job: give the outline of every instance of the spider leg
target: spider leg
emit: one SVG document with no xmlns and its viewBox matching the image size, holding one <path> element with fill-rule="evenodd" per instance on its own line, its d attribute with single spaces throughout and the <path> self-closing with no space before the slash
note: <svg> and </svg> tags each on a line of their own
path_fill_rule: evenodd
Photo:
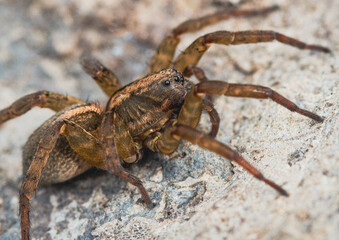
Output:
<svg viewBox="0 0 339 240">
<path fill-rule="evenodd" d="M 62 126 L 64 126 L 64 121 L 56 121 L 51 127 L 50 125 L 49 131 L 45 133 L 40 142 L 32 162 L 27 172 L 27 174 L 22 184 L 20 191 L 19 202 L 20 206 L 19 209 L 21 221 L 21 235 L 23 240 L 29 240 L 29 211 L 30 205 L 29 201 L 33 196 L 36 189 L 44 167 L 46 164 L 50 153 L 54 147 L 57 139 L 58 139 Z"/>
<path fill-rule="evenodd" d="M 258 179 L 264 182 L 276 190 L 281 194 L 285 196 L 288 196 L 287 192 L 275 183 L 267 179 L 257 170 L 237 153 L 227 146 L 219 142 L 212 137 L 204 134 L 194 129 L 200 121 L 201 114 L 203 107 L 203 99 L 206 94 L 213 94 L 238 97 L 269 98 L 290 110 L 306 116 L 317 121 L 322 122 L 323 120 L 320 116 L 303 109 L 301 109 L 295 104 L 278 93 L 269 88 L 260 86 L 243 84 L 232 84 L 220 81 L 204 81 L 194 86 L 187 94 L 183 105 L 180 111 L 177 122 L 175 122 L 169 126 L 162 132 L 152 136 L 145 140 L 145 146 L 154 151 L 169 154 L 176 150 L 179 144 L 180 139 L 184 139 L 218 154 L 232 161 L 235 161 Z"/>
<path fill-rule="evenodd" d="M 180 41 L 181 35 L 187 33 L 198 31 L 208 26 L 233 17 L 246 17 L 263 16 L 268 14 L 279 9 L 280 8 L 275 5 L 270 7 L 259 9 L 240 10 L 236 9 L 230 9 L 224 10 L 199 18 L 189 20 L 184 22 L 179 25 L 168 34 L 162 41 L 158 47 L 156 52 L 151 61 L 148 71 L 150 73 L 154 72 L 159 71 L 164 68 L 168 68 L 171 64 L 176 48 Z"/>
<path fill-rule="evenodd" d="M 272 181 L 264 177 L 264 175 L 247 161 L 236 152 L 226 145 L 220 142 L 209 136 L 205 135 L 197 130 L 193 128 L 186 126 L 178 124 L 172 131 L 173 137 L 179 137 L 208 150 L 235 162 L 242 167 L 256 178 L 261 181 L 262 181 L 277 191 L 284 196 L 289 196 L 287 192 L 281 187 Z"/>
<path fill-rule="evenodd" d="M 129 173 L 122 167 L 121 162 L 120 154 L 125 151 L 122 149 L 117 149 L 123 145 L 131 145 L 128 141 L 129 138 L 122 126 L 122 122 L 117 115 L 110 112 L 105 112 L 101 127 L 102 143 L 104 151 L 105 159 L 105 168 L 113 174 L 127 181 L 135 186 L 139 189 L 146 204 L 150 209 L 153 205 L 149 196 L 141 181 L 141 180 Z M 119 136 L 122 140 L 127 142 L 122 142 L 115 138 Z M 122 135 L 117 134 L 119 127 Z M 127 146 L 128 149 L 131 146 Z"/>
<path fill-rule="evenodd" d="M 193 75 L 201 82 L 207 81 L 209 80 L 206 76 L 203 70 L 199 67 L 192 65 L 188 65 L 185 69 L 183 73 L 184 76 L 187 77 L 191 77 Z"/>
<path fill-rule="evenodd" d="M 70 162 L 60 153 L 56 156 L 53 156 L 53 151 L 57 145 L 61 135 L 65 136 L 71 148 L 81 156 L 85 158 L 90 165 L 100 167 L 100 159 L 103 170 L 103 152 L 102 147 L 93 136 L 82 127 L 69 119 L 75 119 L 85 124 L 87 129 L 97 125 L 98 119 L 100 124 L 102 110 L 95 105 L 87 104 L 82 106 L 76 106 L 60 112 L 52 117 L 53 120 L 48 120 L 48 127 L 39 132 L 38 144 L 30 143 L 34 150 L 32 155 L 29 160 L 24 155 L 24 161 L 28 161 L 29 166 L 26 171 L 26 175 L 21 187 L 19 199 L 20 204 L 19 209 L 21 220 L 21 231 L 22 239 L 29 239 L 29 211 L 30 205 L 29 201 L 33 196 L 39 182 L 42 183 L 43 178 L 47 178 L 47 182 L 53 182 L 58 174 L 63 178 L 69 179 L 81 173 L 72 171 L 71 167 L 67 168 Z M 55 164 L 52 170 L 47 166 L 52 162 L 57 160 L 59 164 Z M 87 118 L 77 118 L 78 114 L 82 114 L 83 117 L 86 112 Z M 44 169 L 44 175 L 41 174 Z"/>
<path fill-rule="evenodd" d="M 110 97 L 115 92 L 122 87 L 117 77 L 112 71 L 107 68 L 100 62 L 96 59 L 90 56 L 85 56 L 85 55 L 81 57 L 80 62 L 82 66 L 83 69 L 93 78 L 100 87 L 106 94 L 106 95 Z"/>
<path fill-rule="evenodd" d="M 154 152 L 170 153 L 176 150 L 179 144 L 179 139 L 173 139 L 170 131 L 166 131 L 162 133 L 156 132 L 148 136 L 144 141 L 144 145 L 149 149 Z M 199 113 L 191 119 L 195 118 L 200 119 L 201 109 L 199 106 L 201 103 L 203 109 L 209 114 L 210 120 L 212 127 L 208 135 L 213 138 L 215 138 L 218 132 L 220 123 L 220 118 L 218 112 L 214 108 L 213 104 L 209 100 L 205 99 L 199 101 L 199 97 L 195 105 L 199 110 L 194 111 Z M 199 112 L 200 110 L 200 115 Z"/>
<path fill-rule="evenodd" d="M 204 109 L 209 115 L 212 126 L 211 133 L 210 131 L 209 135 L 215 137 L 217 133 L 219 128 L 220 120 L 218 112 L 214 109 L 213 102 L 213 96 L 208 94 L 207 94 L 205 98 L 203 98 L 202 104 Z M 188 65 L 183 74 L 184 76 L 189 77 L 193 75 L 200 81 L 198 82 L 204 82 L 209 81 L 204 72 L 202 68 L 196 67 L 198 66 Z"/>
<path fill-rule="evenodd" d="M 209 136 L 214 137 L 216 137 L 217 134 L 219 129 L 220 122 L 220 118 L 218 113 L 215 109 L 212 102 L 211 103 L 208 99 L 204 98 L 202 102 L 203 108 L 209 115 L 211 124 L 212 126 L 211 130 L 209 134 Z"/>
<path fill-rule="evenodd" d="M 64 121 L 65 125 L 60 134 L 65 136 L 71 148 L 82 157 L 86 160 L 86 162 L 93 166 L 101 169 L 105 169 L 104 160 L 104 155 L 102 145 L 98 139 L 89 132 L 78 124 L 71 120 L 65 119 Z M 92 121 L 89 118 L 88 121 Z"/>
<path fill-rule="evenodd" d="M 200 120 L 201 115 L 203 108 L 203 100 L 206 94 L 202 93 L 196 94 L 195 89 L 195 85 L 187 94 L 183 105 L 180 110 L 177 122 L 174 122 L 173 125 L 169 126 L 160 134 L 153 139 L 148 139 L 147 145 L 152 151 L 159 152 L 166 154 L 170 154 L 176 150 L 180 142 L 180 138 L 176 137 L 172 135 L 173 128 L 174 128 L 176 123 L 183 125 L 188 126 L 195 128 L 198 124 Z M 208 81 L 201 83 L 210 83 Z"/>
<path fill-rule="evenodd" d="M 186 67 L 183 73 L 184 76 L 187 77 L 191 77 L 193 75 L 201 82 L 207 81 L 209 80 L 206 76 L 203 70 L 199 67 L 192 65 L 190 65 Z M 212 103 L 214 102 L 213 96 L 211 95 L 207 95 L 206 98 L 207 99 Z"/>
<path fill-rule="evenodd" d="M 306 49 L 310 50 L 323 52 L 330 53 L 329 49 L 325 47 L 317 45 L 311 45 L 298 40 L 273 31 L 268 31 L 255 30 L 251 31 L 241 31 L 237 32 L 223 31 L 219 31 L 207 34 L 203 36 L 198 38 L 178 56 L 175 60 L 172 67 L 181 72 L 185 70 L 187 66 L 192 65 L 197 65 L 200 59 L 212 44 L 234 45 L 251 43 L 270 42 L 276 40 L 282 43 L 301 49 Z"/>
<path fill-rule="evenodd" d="M 258 98 L 265 99 L 269 98 L 286 108 L 293 112 L 295 112 L 310 118 L 314 120 L 319 122 L 323 122 L 323 118 L 312 112 L 300 108 L 294 103 L 273 90 L 267 87 L 262 86 L 258 85 L 242 84 L 237 84 L 229 83 L 221 81 L 211 81 L 207 82 L 200 83 L 195 86 L 193 91 L 194 91 L 196 95 L 203 94 L 215 94 L 235 97 L 239 97 Z"/>
<path fill-rule="evenodd" d="M 68 106 L 79 103 L 83 103 L 84 102 L 80 99 L 57 93 L 46 91 L 39 91 L 34 93 L 27 95 L 17 100 L 13 104 L 6 108 L 0 111 L 0 125 L 4 122 L 22 115 L 34 107 L 48 108 L 57 112 Z"/>
<path fill-rule="evenodd" d="M 272 181 L 264 177 L 262 173 L 259 171 L 236 152 L 226 145 L 214 139 L 214 137 L 206 135 L 191 127 L 180 124 L 175 123 L 167 128 L 163 133 L 158 133 L 150 138 L 146 139 L 145 144 L 146 147 L 155 152 L 160 152 L 165 154 L 169 154 L 175 150 L 178 146 L 181 138 L 199 146 L 215 153 L 237 163 L 259 180 L 264 182 L 273 188 L 277 191 L 284 196 L 288 196 L 288 193 L 281 187 Z"/>
</svg>

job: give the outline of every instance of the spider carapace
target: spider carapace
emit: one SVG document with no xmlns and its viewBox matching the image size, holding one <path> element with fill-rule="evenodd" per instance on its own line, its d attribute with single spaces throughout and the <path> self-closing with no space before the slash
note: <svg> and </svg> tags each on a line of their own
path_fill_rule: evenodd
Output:
<svg viewBox="0 0 339 240">
<path fill-rule="evenodd" d="M 268 87 L 246 84 L 234 84 L 221 81 L 209 81 L 202 70 L 196 66 L 203 55 L 212 44 L 230 45 L 276 41 L 299 48 L 329 53 L 329 48 L 316 45 L 310 45 L 274 31 L 243 31 L 239 32 L 221 31 L 209 33 L 197 39 L 173 60 L 174 53 L 183 33 L 198 31 L 204 27 L 232 17 L 250 17 L 266 15 L 278 9 L 277 5 L 268 8 L 247 10 L 234 9 L 220 12 L 184 22 L 170 32 L 160 44 L 151 62 L 148 75 L 122 87 L 114 74 L 97 60 L 88 56 L 83 57 L 81 63 L 85 71 L 89 73 L 109 98 L 105 108 L 97 103 L 86 103 L 80 99 L 48 91 L 39 91 L 21 98 L 0 112 L 0 125 L 8 120 L 20 116 L 35 106 L 52 109 L 57 112 L 31 135 L 24 148 L 23 155 L 23 166 L 25 177 L 20 190 L 20 211 L 22 239 L 29 240 L 29 216 L 30 200 L 33 196 L 38 184 L 51 184 L 65 181 L 74 177 L 93 167 L 104 169 L 138 187 L 143 199 L 148 207 L 153 207 L 152 202 L 141 181 L 126 171 L 122 166 L 122 162 L 132 163 L 140 159 L 145 148 L 161 153 L 168 154 L 176 150 L 181 139 L 189 141 L 237 163 L 258 179 L 285 196 L 289 195 L 282 187 L 264 177 L 260 172 L 231 148 L 215 139 L 219 126 L 219 116 L 213 106 L 210 95 L 221 95 L 234 97 L 269 98 L 286 108 L 319 122 L 323 121 L 322 117 L 301 108 Z M 195 129 L 199 122 L 202 111 L 206 111 L 210 117 L 212 127 L 209 134 L 205 134 Z M 195 85 L 187 79 L 193 75 L 201 82 Z"/>
</svg>

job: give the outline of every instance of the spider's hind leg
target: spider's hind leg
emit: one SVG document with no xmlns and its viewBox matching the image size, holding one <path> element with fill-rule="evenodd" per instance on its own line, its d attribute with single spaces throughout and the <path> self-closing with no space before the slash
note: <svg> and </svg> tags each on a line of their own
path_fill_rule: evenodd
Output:
<svg viewBox="0 0 339 240">
<path fill-rule="evenodd" d="M 24 180 L 20 189 L 20 205 L 21 231 L 22 239 L 29 239 L 29 211 L 30 205 L 29 201 L 33 197 L 39 182 L 42 184 L 47 184 L 63 182 L 72 178 L 84 172 L 93 166 L 104 169 L 103 158 L 103 152 L 101 144 L 91 133 L 95 133 L 96 127 L 100 124 L 102 111 L 96 104 L 85 104 L 80 106 L 71 107 L 54 115 L 32 134 L 25 146 L 23 155 L 24 169 L 26 169 Z"/>
<path fill-rule="evenodd" d="M 49 157 L 50 153 L 54 147 L 59 136 L 61 129 L 64 124 L 62 121 L 56 121 L 42 137 L 35 154 L 32 162 L 28 170 L 25 178 L 20 189 L 19 203 L 20 205 L 19 209 L 21 221 L 21 236 L 23 240 L 29 240 L 29 213 L 30 205 L 29 201 L 33 196 L 36 189 L 42 173 L 43 169 L 46 164 Z"/>
</svg>

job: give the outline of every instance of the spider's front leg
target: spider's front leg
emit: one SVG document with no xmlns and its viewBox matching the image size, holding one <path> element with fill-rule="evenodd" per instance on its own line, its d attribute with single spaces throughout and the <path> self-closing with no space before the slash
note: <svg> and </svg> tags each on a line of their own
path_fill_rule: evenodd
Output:
<svg viewBox="0 0 339 240">
<path fill-rule="evenodd" d="M 237 84 L 229 83 L 221 81 L 208 81 L 210 82 L 205 82 L 197 84 L 192 91 L 194 91 L 196 95 L 203 94 L 214 94 L 227 96 L 238 97 L 256 98 L 263 99 L 267 99 L 269 98 L 293 112 L 296 112 L 312 119 L 319 122 L 323 122 L 323 118 L 314 113 L 304 109 L 300 108 L 294 103 L 281 95 L 277 92 L 267 87 L 262 86 L 258 85 L 244 84 Z"/>
<path fill-rule="evenodd" d="M 189 20 L 184 22 L 179 25 L 168 34 L 162 41 L 158 47 L 156 53 L 153 57 L 150 64 L 148 71 L 150 73 L 154 72 L 159 71 L 164 68 L 168 68 L 171 64 L 176 48 L 180 41 L 181 35 L 186 33 L 195 32 L 200 30 L 208 26 L 233 17 L 247 17 L 264 16 L 279 9 L 275 4 L 274 6 L 258 9 L 241 10 L 232 8 L 233 9 L 227 9 L 208 15 L 198 18 Z"/>
<path fill-rule="evenodd" d="M 235 162 L 242 167 L 256 178 L 261 181 L 262 181 L 273 188 L 277 191 L 282 195 L 287 197 L 290 195 L 283 188 L 272 181 L 264 177 L 264 175 L 235 151 L 226 145 L 204 134 L 193 128 L 180 124 L 173 127 L 171 131 L 172 136 L 186 140 L 201 147 L 220 155 L 230 160 Z"/>
<path fill-rule="evenodd" d="M 214 107 L 213 103 L 209 100 L 204 98 L 202 102 L 203 108 L 208 114 L 210 118 L 210 121 L 212 126 L 210 131 L 209 136 L 214 137 L 216 137 L 217 134 L 219 129 L 220 123 L 220 118 L 218 113 Z"/>
<path fill-rule="evenodd" d="M 304 49 L 328 53 L 332 52 L 328 48 L 318 45 L 312 45 L 298 40 L 274 31 L 267 31 L 255 30 L 251 31 L 241 31 L 237 32 L 223 31 L 219 31 L 207 34 L 197 39 L 178 56 L 175 60 L 172 67 L 182 72 L 190 65 L 194 66 L 198 64 L 199 60 L 212 44 L 233 45 L 267 42 L 277 41 L 300 49 Z"/>
<path fill-rule="evenodd" d="M 199 67 L 192 65 L 188 65 L 183 73 L 184 76 L 187 77 L 191 77 L 193 74 L 199 81 L 200 82 L 209 81 L 209 80 L 206 76 L 204 71 Z M 211 95 L 207 95 L 206 98 L 207 99 L 212 103 L 214 102 L 213 96 Z"/>
<path fill-rule="evenodd" d="M 84 102 L 80 99 L 57 93 L 46 91 L 39 91 L 34 93 L 33 93 L 20 98 L 8 107 L 0 111 L 0 125 L 6 121 L 18 117 L 22 115 L 33 108 L 33 107 L 48 108 L 57 112 L 63 109 L 68 106 L 79 103 L 83 103 Z"/>
<path fill-rule="evenodd" d="M 80 58 L 80 62 L 82 66 L 82 67 L 96 82 L 100 87 L 106 94 L 109 98 L 112 94 L 122 87 L 116 75 L 110 70 L 101 63 L 101 62 L 89 55 L 84 55 Z"/>
<path fill-rule="evenodd" d="M 139 151 L 136 147 L 134 142 L 127 128 L 123 122 L 118 115 L 110 111 L 104 114 L 104 116 L 101 127 L 102 143 L 104 151 L 105 159 L 104 157 L 105 166 L 106 170 L 119 177 L 138 187 L 146 204 L 148 208 L 152 208 L 153 205 L 149 196 L 140 179 L 139 179 L 128 172 L 122 167 L 121 163 L 121 159 L 127 162 L 133 162 L 137 160 L 141 157 Z"/>
<path fill-rule="evenodd" d="M 231 84 L 220 81 L 206 81 L 198 84 L 193 87 L 186 97 L 184 104 L 181 109 L 178 117 L 178 121 L 164 130 L 162 134 L 156 136 L 152 139 L 147 139 L 148 147 L 154 151 L 157 151 L 168 154 L 174 151 L 178 146 L 180 139 L 185 139 L 204 148 L 216 153 L 230 160 L 236 162 L 255 177 L 273 188 L 281 194 L 288 197 L 288 193 L 281 187 L 272 181 L 264 177 L 263 174 L 243 158 L 236 152 L 226 145 L 194 129 L 197 125 L 200 119 L 202 108 L 202 104 L 205 94 L 213 94 L 240 97 L 265 98 L 270 98 L 279 104 L 290 110 L 306 116 L 317 121 L 322 122 L 323 120 L 320 116 L 300 108 L 295 104 L 269 88 L 260 86 L 241 84 Z"/>
</svg>

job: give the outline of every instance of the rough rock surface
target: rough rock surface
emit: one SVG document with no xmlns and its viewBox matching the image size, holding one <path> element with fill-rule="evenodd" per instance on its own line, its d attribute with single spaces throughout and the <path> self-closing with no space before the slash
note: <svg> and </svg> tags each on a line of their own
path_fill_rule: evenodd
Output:
<svg viewBox="0 0 339 240">
<path fill-rule="evenodd" d="M 140 163 L 128 166 L 128 170 L 142 179 L 156 206 L 153 210 L 145 209 L 140 200 L 140 193 L 131 185 L 103 171 L 93 170 L 69 182 L 39 189 L 32 201 L 31 222 L 33 239 L 336 239 L 339 234 L 339 125 L 338 96 L 339 2 L 335 0 L 314 1 L 290 0 L 272 1 L 268 0 L 250 1 L 228 1 L 233 4 L 243 3 L 242 8 L 267 6 L 277 2 L 282 10 L 264 18 L 236 19 L 226 21 L 195 34 L 184 35 L 179 52 L 198 36 L 214 30 L 272 29 L 308 42 L 325 45 L 333 49 L 333 55 L 298 50 L 278 43 L 234 46 L 213 46 L 199 63 L 210 79 L 222 79 L 231 82 L 258 84 L 271 87 L 300 105 L 325 117 L 324 123 L 320 124 L 293 113 L 268 100 L 216 98 L 216 107 L 221 117 L 221 128 L 217 138 L 238 151 L 267 176 L 288 190 L 290 197 L 284 198 L 237 166 L 224 159 L 184 142 L 177 152 L 169 156 L 148 153 Z M 153 1 L 94 0 L 90 1 L 60 0 L 39 0 L 23 1 L 1 0 L 0 5 L 0 110 L 21 96 L 42 89 L 50 90 L 104 103 L 104 94 L 80 68 L 78 58 L 83 51 L 90 50 L 119 76 L 124 84 L 145 74 L 154 50 L 166 32 L 184 20 L 213 12 L 230 3 L 221 0 Z M 0 239 L 19 239 L 18 193 L 22 179 L 21 170 L 21 148 L 31 132 L 54 113 L 45 109 L 36 109 L 0 127 Z M 247 76 L 233 68 L 233 60 L 246 69 L 258 69 L 254 74 Z M 209 124 L 205 116 L 199 128 L 207 132 Z"/>
</svg>

